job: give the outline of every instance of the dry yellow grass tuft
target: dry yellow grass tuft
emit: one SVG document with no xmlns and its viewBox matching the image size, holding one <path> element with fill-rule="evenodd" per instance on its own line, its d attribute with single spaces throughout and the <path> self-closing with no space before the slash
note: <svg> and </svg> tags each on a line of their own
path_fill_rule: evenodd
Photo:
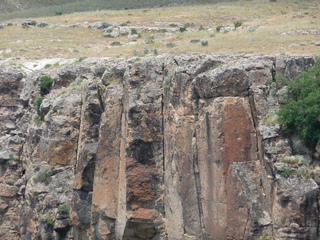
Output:
<svg viewBox="0 0 320 240">
<path fill-rule="evenodd" d="M 20 26 L 8 26 L 0 30 L 1 37 L 0 50 L 0 59 L 15 58 L 37 59 L 48 58 L 112 57 L 125 57 L 135 55 L 155 54 L 154 49 L 160 54 L 169 52 L 175 54 L 188 53 L 201 53 L 230 54 L 234 53 L 247 54 L 276 55 L 280 54 L 287 55 L 320 55 L 320 34 L 301 34 L 298 30 L 315 30 L 320 31 L 320 2 L 316 0 L 305 1 L 301 0 L 292 1 L 288 0 L 279 0 L 275 2 L 257 0 L 226 3 L 185 6 L 179 6 L 167 8 L 142 9 L 115 11 L 102 11 L 79 13 L 31 20 L 48 22 L 51 26 L 42 28 L 32 27 L 24 29 Z M 171 23 L 179 23 L 191 25 L 186 32 L 141 32 L 141 37 L 133 42 L 126 36 L 121 36 L 114 38 L 105 38 L 102 31 L 90 29 L 86 26 L 98 21 L 105 21 L 111 23 L 127 23 L 129 27 L 139 27 L 143 26 L 152 27 L 167 27 Z M 215 32 L 218 25 L 232 27 L 236 21 L 242 22 L 243 29 L 225 33 Z M 255 31 L 249 32 L 248 27 L 254 25 L 260 25 Z M 83 26 L 72 28 L 66 26 L 79 23 Z M 120 42 L 121 46 L 111 46 L 114 41 Z M 22 22 L 22 19 L 14 19 L 6 22 Z M 294 34 L 283 35 L 283 33 L 296 30 Z M 201 44 L 203 40 L 207 41 L 209 45 Z M 200 41 L 189 42 L 194 39 L 198 39 Z M 175 43 L 171 45 L 167 43 Z"/>
</svg>

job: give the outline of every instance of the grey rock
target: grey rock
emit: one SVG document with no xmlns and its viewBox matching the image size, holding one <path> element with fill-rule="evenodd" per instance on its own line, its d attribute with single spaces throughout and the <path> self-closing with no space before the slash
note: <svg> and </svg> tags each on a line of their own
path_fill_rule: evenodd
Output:
<svg viewBox="0 0 320 240">
<path fill-rule="evenodd" d="M 253 32 L 260 26 L 258 25 L 251 25 L 249 26 L 248 26 L 247 30 L 248 28 L 248 32 Z"/>
<path fill-rule="evenodd" d="M 36 27 L 45 27 L 49 25 L 47 22 L 38 22 L 36 25 Z"/>
<path fill-rule="evenodd" d="M 276 171 L 281 172 L 284 168 L 288 168 L 289 166 L 289 165 L 285 163 L 278 162 L 274 164 L 274 167 Z"/>
<path fill-rule="evenodd" d="M 274 138 L 274 137 L 278 137 L 280 132 L 280 125 L 278 124 L 274 124 L 270 125 L 260 125 L 258 129 L 259 129 L 260 132 L 263 139 Z"/>
</svg>

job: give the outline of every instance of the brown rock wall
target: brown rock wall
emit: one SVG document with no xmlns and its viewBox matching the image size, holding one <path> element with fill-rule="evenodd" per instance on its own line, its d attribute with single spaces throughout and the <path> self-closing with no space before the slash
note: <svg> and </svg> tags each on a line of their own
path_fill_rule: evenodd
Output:
<svg viewBox="0 0 320 240">
<path fill-rule="evenodd" d="M 81 63 L 58 69 L 53 89 L 42 102 L 38 117 L 33 101 L 39 94 L 39 76 L 44 73 L 33 73 L 25 78 L 19 71 L 7 69 L 0 70 L 0 141 L 0 239 L 59 239 L 100 240 L 123 239 L 226 240 L 259 239 L 266 237 L 273 239 L 317 239 L 319 226 L 318 213 L 318 185 L 311 179 L 283 176 L 280 168 L 290 166 L 282 161 L 287 157 L 295 157 L 301 159 L 303 166 L 309 169 L 313 159 L 306 155 L 308 151 L 295 139 L 284 135 L 280 125 L 266 120 L 279 109 L 284 97 L 285 87 L 274 88 L 275 74 L 281 74 L 291 79 L 314 63 L 314 58 L 302 57 L 214 56 L 205 54 L 199 55 L 186 54 L 181 56 L 164 55 L 149 59 L 88 59 Z"/>
</svg>

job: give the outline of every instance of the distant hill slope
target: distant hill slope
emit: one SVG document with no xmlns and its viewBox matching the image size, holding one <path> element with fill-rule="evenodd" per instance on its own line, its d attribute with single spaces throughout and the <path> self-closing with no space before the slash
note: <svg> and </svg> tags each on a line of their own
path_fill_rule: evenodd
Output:
<svg viewBox="0 0 320 240">
<path fill-rule="evenodd" d="M 47 7 L 60 5 L 77 2 L 82 0 L 1 0 L 0 9 L 0 13 L 5 13 L 14 11 L 25 10 L 30 8 L 41 7 Z"/>
<path fill-rule="evenodd" d="M 124 0 L 0 0 L 0 20 L 18 18 L 38 17 L 58 15 L 72 13 L 74 12 L 91 11 L 106 9 L 130 9 L 148 7 L 158 7 L 175 5 L 207 3 L 228 2 L 233 0 L 134 0 L 130 1 Z"/>
</svg>

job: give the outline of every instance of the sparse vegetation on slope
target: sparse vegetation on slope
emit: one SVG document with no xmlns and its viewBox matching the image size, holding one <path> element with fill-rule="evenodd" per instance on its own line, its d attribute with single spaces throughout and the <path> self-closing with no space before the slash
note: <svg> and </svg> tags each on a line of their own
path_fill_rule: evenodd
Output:
<svg viewBox="0 0 320 240">
<path fill-rule="evenodd" d="M 191 53 L 244 54 L 320 55 L 319 39 L 320 27 L 320 14 L 318 10 L 320 4 L 317 0 L 291 2 L 280 0 L 276 2 L 255 0 L 251 1 L 241 1 L 230 3 L 207 4 L 188 6 L 179 6 L 145 9 L 134 9 L 114 11 L 98 11 L 31 19 L 30 22 L 46 22 L 50 25 L 42 28 L 31 26 L 23 29 L 20 25 L 25 19 L 9 20 L 1 30 L 0 59 L 15 58 L 41 59 L 46 58 L 79 58 L 84 56 L 91 57 L 124 57 L 133 56 L 135 52 L 144 52 L 144 48 L 156 49 L 159 54 L 167 53 L 178 54 L 189 52 Z M 104 29 L 95 29 L 91 27 L 95 22 L 108 23 Z M 193 44 L 192 39 L 208 40 L 208 44 L 204 48 L 201 44 Z M 112 42 L 119 42 L 122 46 L 114 47 L 110 46 Z M 241 22 L 242 28 L 235 29 L 236 22 Z M 175 47 L 167 47 L 167 43 L 174 43 Z M 148 28 L 158 28 L 158 30 L 147 31 Z M 131 32 L 136 30 L 138 34 L 138 38 Z M 105 38 L 106 33 L 111 37 Z M 218 32 L 222 29 L 226 33 Z M 110 35 L 116 33 L 115 37 Z"/>
<path fill-rule="evenodd" d="M 68 14 L 76 12 L 92 11 L 112 9 L 117 10 L 142 8 L 151 7 L 161 7 L 185 4 L 192 4 L 195 2 L 191 0 L 148 0 L 131 1 L 119 0 L 57 0 L 53 1 L 43 0 L 22 0 L 14 1 L 12 0 L 1 3 L 0 11 L 1 15 L 0 20 L 14 18 L 28 18 L 33 17 L 56 16 L 60 16 L 64 14 Z M 228 2 L 231 0 L 198 0 L 197 2 L 198 4 L 209 3 Z"/>
</svg>

